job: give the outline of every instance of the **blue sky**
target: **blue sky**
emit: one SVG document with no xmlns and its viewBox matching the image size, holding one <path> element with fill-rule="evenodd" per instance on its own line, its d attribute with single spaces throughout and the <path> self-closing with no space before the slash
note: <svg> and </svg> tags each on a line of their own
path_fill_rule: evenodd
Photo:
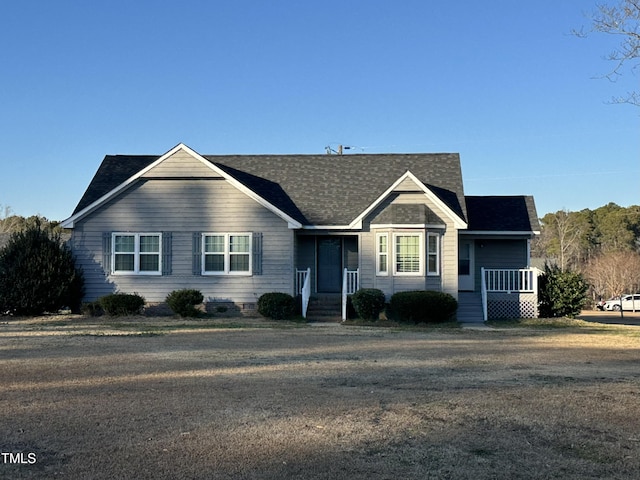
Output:
<svg viewBox="0 0 640 480">
<path fill-rule="evenodd" d="M 579 40 L 569 32 L 589 23 L 586 15 L 596 7 L 590 0 L 487 1 L 409 0 L 366 0 L 279 1 L 239 0 L 201 1 L 111 1 L 107 2 L 8 0 L 0 3 L 0 57 L 2 68 L 0 78 L 0 204 L 20 215 L 40 214 L 58 221 L 70 216 L 105 154 L 163 154 L 181 141 L 202 154 L 323 153 L 326 146 L 350 145 L 354 153 L 460 152 L 466 195 L 534 194 L 539 215 L 562 209 L 596 208 L 612 201 L 624 206 L 640 203 L 640 108 L 606 103 L 612 97 L 640 87 L 640 77 L 629 72 L 616 83 L 600 78 L 613 66 L 603 58 L 615 47 L 617 39 L 603 34 Z"/>
</svg>

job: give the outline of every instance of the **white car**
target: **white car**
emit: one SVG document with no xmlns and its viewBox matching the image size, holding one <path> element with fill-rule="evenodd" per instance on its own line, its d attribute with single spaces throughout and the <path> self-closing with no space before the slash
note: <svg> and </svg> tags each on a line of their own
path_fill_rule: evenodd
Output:
<svg viewBox="0 0 640 480">
<path fill-rule="evenodd" d="M 607 301 L 604 305 L 604 310 L 611 311 L 620 311 L 621 307 L 625 311 L 640 311 L 640 294 L 626 294 L 621 296 L 621 298 L 611 299 Z"/>
</svg>

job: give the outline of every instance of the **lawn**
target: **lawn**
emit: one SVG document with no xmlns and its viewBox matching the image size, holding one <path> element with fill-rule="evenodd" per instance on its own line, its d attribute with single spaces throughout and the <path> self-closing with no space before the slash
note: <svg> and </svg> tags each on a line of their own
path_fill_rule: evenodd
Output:
<svg viewBox="0 0 640 480">
<path fill-rule="evenodd" d="M 319 326 L 202 320 L 193 322 L 165 319 L 97 320 L 69 317 L 14 320 L 0 317 L 0 478 L 184 479 L 550 479 L 636 479 L 640 468 L 640 327 L 567 322 L 559 327 L 505 325 L 485 330 L 450 328 L 383 328 L 338 325 Z"/>
</svg>

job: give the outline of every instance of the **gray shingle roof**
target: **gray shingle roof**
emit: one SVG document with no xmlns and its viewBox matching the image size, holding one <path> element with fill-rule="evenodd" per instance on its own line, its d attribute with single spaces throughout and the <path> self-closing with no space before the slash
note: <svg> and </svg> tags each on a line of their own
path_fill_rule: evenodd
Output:
<svg viewBox="0 0 640 480">
<path fill-rule="evenodd" d="M 298 208 L 303 217 L 302 224 L 321 225 L 347 225 L 365 210 L 402 176 L 409 171 L 425 184 L 452 210 L 464 220 L 466 216 L 459 154 L 367 154 L 361 155 L 270 155 L 248 156 L 204 156 L 210 161 L 256 192 L 263 186 L 247 180 L 246 173 L 257 179 L 265 179 L 282 188 L 282 192 L 272 192 L 263 188 L 263 197 L 270 201 L 275 197 L 271 193 L 285 193 L 290 201 Z M 237 172 L 245 172 L 240 177 Z"/>
<path fill-rule="evenodd" d="M 365 154 L 361 155 L 269 155 L 203 156 L 208 160 L 278 208 L 303 224 L 314 225 L 345 225 L 351 222 L 387 190 L 396 180 L 409 171 L 432 190 L 448 207 L 464 220 L 466 215 L 459 154 Z M 103 161 L 73 214 L 79 212 L 159 158 L 161 156 L 144 156 L 108 155 Z"/>
<path fill-rule="evenodd" d="M 469 231 L 489 231 L 524 232 L 539 231 L 540 228 L 533 197 L 529 196 L 466 196 L 466 202 L 469 219 L 468 226 Z"/>
<path fill-rule="evenodd" d="M 459 155 L 454 153 L 435 154 L 379 154 L 333 155 L 207 155 L 203 157 L 285 213 L 304 225 L 348 225 L 363 212 L 408 171 L 424 184 L 474 231 L 540 231 L 533 198 L 529 196 L 464 196 Z M 161 157 L 149 156 L 107 155 L 73 213 L 78 213 Z"/>
</svg>

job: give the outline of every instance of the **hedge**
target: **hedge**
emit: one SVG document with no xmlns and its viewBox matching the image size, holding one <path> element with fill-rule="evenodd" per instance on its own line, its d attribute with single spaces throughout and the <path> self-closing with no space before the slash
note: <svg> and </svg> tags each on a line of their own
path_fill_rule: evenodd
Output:
<svg viewBox="0 0 640 480">
<path fill-rule="evenodd" d="M 438 323 L 451 320 L 457 310 L 458 304 L 454 297 L 446 293 L 435 291 L 406 291 L 393 294 L 390 300 L 388 315 L 393 319 L 400 322 L 415 323 Z"/>
</svg>

